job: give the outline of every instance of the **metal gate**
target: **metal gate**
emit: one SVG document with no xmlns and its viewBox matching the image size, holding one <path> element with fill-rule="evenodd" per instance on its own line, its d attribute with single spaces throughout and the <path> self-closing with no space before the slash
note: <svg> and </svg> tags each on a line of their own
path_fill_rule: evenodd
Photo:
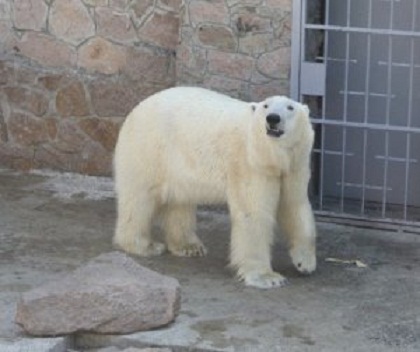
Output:
<svg viewBox="0 0 420 352">
<path fill-rule="evenodd" d="M 292 48 L 292 97 L 307 103 L 310 107 L 316 134 L 313 162 L 313 174 L 310 192 L 318 215 L 348 222 L 384 226 L 420 232 L 420 0 L 294 0 Z"/>
</svg>

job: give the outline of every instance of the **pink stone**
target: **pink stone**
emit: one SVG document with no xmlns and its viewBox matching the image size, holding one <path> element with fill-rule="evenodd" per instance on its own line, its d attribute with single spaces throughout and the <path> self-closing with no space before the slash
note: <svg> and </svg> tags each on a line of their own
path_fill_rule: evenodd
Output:
<svg viewBox="0 0 420 352">
<path fill-rule="evenodd" d="M 33 91 L 27 88 L 21 86 L 19 87 L 8 87 L 4 89 L 4 93 L 8 99 L 9 104 L 13 107 L 30 112 L 38 116 L 41 116 L 45 114 L 48 108 L 48 98 L 44 95 L 36 91 Z"/>
<path fill-rule="evenodd" d="M 15 0 L 13 12 L 14 16 L 14 23 L 15 27 L 19 29 L 34 30 L 40 31 L 46 27 L 46 21 L 48 9 L 47 5 L 43 1 L 35 0 Z"/>
<path fill-rule="evenodd" d="M 85 116 L 89 114 L 89 107 L 87 102 L 86 97 L 85 91 L 82 83 L 78 81 L 74 81 L 68 85 L 58 90 L 56 97 L 56 109 L 58 114 L 62 117 L 69 117 L 71 116 L 76 117 Z"/>
<path fill-rule="evenodd" d="M 95 71 L 107 74 L 111 74 L 118 73 L 126 64 L 126 48 L 119 46 L 99 37 L 95 37 L 83 44 L 79 49 L 78 66 L 87 69 L 91 71 Z"/>
<path fill-rule="evenodd" d="M 117 119 L 115 118 L 111 119 L 95 118 L 87 118 L 80 121 L 79 124 L 80 128 L 93 140 L 101 144 L 102 147 L 109 152 L 113 152 L 117 138 L 120 126 L 124 118 Z"/>
<path fill-rule="evenodd" d="M 257 62 L 257 68 L 259 72 L 266 76 L 273 78 L 283 78 L 287 79 L 289 75 L 290 67 L 291 63 L 290 61 L 291 51 L 290 47 L 283 47 L 274 51 L 266 53 L 261 55 Z"/>
<path fill-rule="evenodd" d="M 213 76 L 206 80 L 205 86 L 209 88 L 220 92 L 224 92 L 227 93 L 232 96 L 237 96 L 237 93 L 243 90 L 244 86 L 247 84 L 242 81 L 228 78 L 227 78 L 223 76 Z"/>
<path fill-rule="evenodd" d="M 277 8 L 275 7 L 280 8 L 285 11 L 291 11 L 292 9 L 292 4 L 293 0 L 266 0 L 266 6 L 268 7 Z"/>
<path fill-rule="evenodd" d="M 83 2 L 87 5 L 94 7 L 101 6 L 107 6 L 108 4 L 108 0 L 83 0 Z"/>
<path fill-rule="evenodd" d="M 9 134 L 15 142 L 21 145 L 26 146 L 32 146 L 44 142 L 48 141 L 48 133 L 46 127 L 45 121 L 41 119 L 32 117 L 31 115 L 20 113 L 12 113 L 9 119 L 8 126 L 8 130 Z"/>
<path fill-rule="evenodd" d="M 138 31 L 139 38 L 146 42 L 165 48 L 174 50 L 178 44 L 179 34 L 179 19 L 178 15 L 170 12 L 159 12 L 156 10 L 150 18 Z"/>
<path fill-rule="evenodd" d="M 75 45 L 79 44 L 84 40 L 94 35 L 95 31 L 95 25 L 87 9 L 81 1 L 82 0 L 55 0 L 51 6 L 49 21 L 49 28 L 52 34 L 65 41 Z"/>
<path fill-rule="evenodd" d="M 97 34 L 106 38 L 119 42 L 128 43 L 136 40 L 137 38 L 136 32 L 128 14 L 126 13 L 116 11 L 106 7 L 100 7 L 95 10 L 96 19 L 97 23 Z"/>
<path fill-rule="evenodd" d="M 22 298 L 17 306 L 16 321 L 29 333 L 35 335 L 50 335 L 69 334 L 77 332 L 89 332 L 109 334 L 119 334 L 147 330 L 167 325 L 174 320 L 178 313 L 180 306 L 180 287 L 177 280 L 163 275 L 141 266 L 125 254 L 114 252 L 101 255 L 75 271 L 59 280 L 48 283 L 23 294 Z"/>
<path fill-rule="evenodd" d="M 250 90 L 250 96 L 253 101 L 261 101 L 265 99 L 270 96 L 279 95 L 289 95 L 289 81 L 285 80 L 286 81 L 280 80 L 274 80 L 268 83 L 257 85 L 251 85 Z"/>
<path fill-rule="evenodd" d="M 181 5 L 183 1 L 181 0 L 158 0 L 158 1 L 157 5 L 160 7 L 166 8 L 170 10 L 175 12 L 179 12 Z"/>
<path fill-rule="evenodd" d="M 272 47 L 273 35 L 268 33 L 260 33 L 254 34 L 251 33 L 239 38 L 239 52 L 248 54 L 256 57 L 265 52 L 269 51 Z"/>
<path fill-rule="evenodd" d="M 21 54 L 36 61 L 42 65 L 47 66 L 61 67 L 66 66 L 73 66 L 76 61 L 76 54 L 75 50 L 61 42 L 50 36 L 45 34 L 33 32 L 26 32 L 20 41 L 16 43 L 16 47 Z"/>
<path fill-rule="evenodd" d="M 218 49 L 222 51 L 236 51 L 236 40 L 232 31 L 229 27 L 225 26 L 211 25 L 200 25 L 197 31 L 197 35 L 199 42 L 206 46 Z"/>
<path fill-rule="evenodd" d="M 0 0 L 0 20 L 8 20 L 10 19 L 11 9 L 11 1 L 9 0 Z"/>
<path fill-rule="evenodd" d="M 139 47 L 141 48 L 129 48 L 127 51 L 127 58 L 126 65 L 123 70 L 125 74 L 134 79 L 157 83 L 174 82 L 175 80 L 175 76 L 169 74 L 168 69 L 170 63 L 171 57 L 165 53 L 157 53 L 145 48 Z"/>
<path fill-rule="evenodd" d="M 245 55 L 237 54 L 226 53 L 214 51 L 210 51 L 208 54 L 209 67 L 209 71 L 215 74 L 220 74 L 229 77 L 238 79 L 247 80 L 250 78 L 252 72 L 254 61 L 251 57 Z"/>
<path fill-rule="evenodd" d="M 191 23 L 195 24 L 203 22 L 208 22 L 228 24 L 229 20 L 229 16 L 228 9 L 226 5 L 224 0 L 214 0 L 210 1 L 204 0 L 198 0 L 194 1 L 189 1 L 189 14 Z"/>
</svg>

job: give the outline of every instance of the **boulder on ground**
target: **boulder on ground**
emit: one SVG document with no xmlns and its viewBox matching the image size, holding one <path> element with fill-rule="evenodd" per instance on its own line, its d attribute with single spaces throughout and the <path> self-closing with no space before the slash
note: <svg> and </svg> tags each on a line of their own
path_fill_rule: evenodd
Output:
<svg viewBox="0 0 420 352">
<path fill-rule="evenodd" d="M 177 280 L 160 274 L 141 266 L 128 256 L 119 252 L 113 252 L 99 256 L 70 274 L 57 281 L 51 282 L 24 293 L 17 306 L 16 321 L 27 332 L 32 335 L 43 336 L 70 334 L 78 332 L 88 332 L 108 334 L 123 334 L 155 328 L 166 325 L 173 321 L 178 313 L 180 306 L 180 287 Z"/>
</svg>

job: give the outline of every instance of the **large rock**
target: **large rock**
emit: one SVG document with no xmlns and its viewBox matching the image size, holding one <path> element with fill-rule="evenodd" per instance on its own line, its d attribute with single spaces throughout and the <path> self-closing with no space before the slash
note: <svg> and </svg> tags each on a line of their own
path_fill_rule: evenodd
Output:
<svg viewBox="0 0 420 352">
<path fill-rule="evenodd" d="M 98 257 L 79 269 L 57 281 L 49 283 L 25 293 L 18 303 L 16 316 L 16 320 L 29 334 L 49 336 L 74 333 L 79 331 L 112 334 L 121 334 L 150 329 L 166 325 L 174 320 L 179 310 L 180 304 L 180 286 L 176 279 L 166 277 L 141 266 L 125 254 L 117 252 L 112 252 Z"/>
</svg>

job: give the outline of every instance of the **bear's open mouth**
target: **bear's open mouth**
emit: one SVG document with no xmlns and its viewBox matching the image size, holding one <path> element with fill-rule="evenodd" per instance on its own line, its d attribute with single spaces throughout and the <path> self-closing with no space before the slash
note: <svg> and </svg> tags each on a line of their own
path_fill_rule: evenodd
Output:
<svg viewBox="0 0 420 352">
<path fill-rule="evenodd" d="M 266 126 L 267 135 L 272 136 L 277 138 L 283 135 L 284 134 L 284 130 L 280 128 L 279 124 L 272 125 L 268 124 Z"/>
</svg>

